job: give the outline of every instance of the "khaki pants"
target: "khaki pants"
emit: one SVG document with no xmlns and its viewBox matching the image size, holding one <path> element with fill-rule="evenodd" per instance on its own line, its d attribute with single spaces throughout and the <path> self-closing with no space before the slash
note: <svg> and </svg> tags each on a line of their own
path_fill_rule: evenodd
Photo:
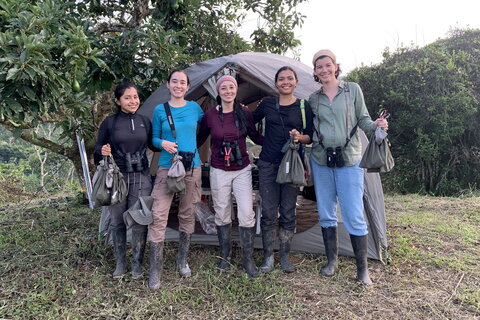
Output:
<svg viewBox="0 0 480 320">
<path fill-rule="evenodd" d="M 255 214 L 253 210 L 253 195 L 251 166 L 249 165 L 241 170 L 233 171 L 226 171 L 211 167 L 210 170 L 210 182 L 215 214 L 215 221 L 216 225 L 221 226 L 228 224 L 232 222 L 232 191 L 236 200 L 237 206 L 237 215 L 240 227 L 253 227 L 255 224 Z"/>
<path fill-rule="evenodd" d="M 166 179 L 169 168 L 159 167 L 157 173 L 152 193 L 153 203 L 152 211 L 153 221 L 149 226 L 148 239 L 152 242 L 161 242 L 165 240 L 165 233 L 171 204 L 174 194 L 169 193 L 167 188 Z M 195 206 L 200 201 L 201 193 L 201 167 L 196 167 L 188 171 L 184 179 L 186 187 L 185 193 L 179 195 L 179 208 L 178 212 L 179 226 L 179 231 L 191 234 L 194 232 L 195 222 Z"/>
</svg>

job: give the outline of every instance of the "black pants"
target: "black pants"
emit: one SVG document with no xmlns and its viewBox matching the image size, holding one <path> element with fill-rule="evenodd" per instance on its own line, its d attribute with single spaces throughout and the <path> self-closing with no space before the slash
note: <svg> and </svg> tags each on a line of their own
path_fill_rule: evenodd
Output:
<svg viewBox="0 0 480 320">
<path fill-rule="evenodd" d="M 282 229 L 294 231 L 296 224 L 296 201 L 299 190 L 299 188 L 284 184 L 280 184 L 276 183 L 276 178 L 279 167 L 280 164 L 276 164 L 260 160 L 258 162 L 259 173 L 260 193 L 262 200 L 262 205 L 261 228 L 266 231 L 273 230 L 276 226 L 278 214 L 280 214 L 279 219 L 279 225 Z"/>
<path fill-rule="evenodd" d="M 110 228 L 121 228 L 126 226 L 123 219 L 123 213 L 129 209 L 138 199 L 139 196 L 145 196 L 151 194 L 152 187 L 151 178 L 149 174 L 144 174 L 140 172 L 135 172 L 131 173 L 123 173 L 124 180 L 127 184 L 128 188 L 128 195 L 125 200 L 110 207 L 111 220 L 110 221 Z"/>
</svg>

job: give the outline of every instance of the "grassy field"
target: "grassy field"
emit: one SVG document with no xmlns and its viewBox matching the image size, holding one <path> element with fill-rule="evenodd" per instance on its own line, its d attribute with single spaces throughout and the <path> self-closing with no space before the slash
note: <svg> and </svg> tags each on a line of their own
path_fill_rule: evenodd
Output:
<svg viewBox="0 0 480 320">
<path fill-rule="evenodd" d="M 128 276 L 114 281 L 110 276 L 114 264 L 112 250 L 98 241 L 97 230 L 99 213 L 68 199 L 38 200 L 0 206 L 0 319 L 476 319 L 480 319 L 480 198 L 438 198 L 410 195 L 386 197 L 388 221 L 389 255 L 388 264 L 370 260 L 370 271 L 374 286 L 366 288 L 355 282 L 355 267 L 353 258 L 340 257 L 339 273 L 331 279 L 319 276 L 319 269 L 325 262 L 325 256 L 299 253 L 292 254 L 298 271 L 288 275 L 277 270 L 252 281 L 241 272 L 239 248 L 234 249 L 234 267 L 227 273 L 221 274 L 215 271 L 217 248 L 193 244 L 189 263 L 194 273 L 190 279 L 180 279 L 175 270 L 176 243 L 168 243 L 166 247 L 166 261 L 162 289 L 153 293 L 146 287 L 147 279 L 133 280 Z M 261 251 L 255 251 L 256 264 L 261 263 Z"/>
</svg>

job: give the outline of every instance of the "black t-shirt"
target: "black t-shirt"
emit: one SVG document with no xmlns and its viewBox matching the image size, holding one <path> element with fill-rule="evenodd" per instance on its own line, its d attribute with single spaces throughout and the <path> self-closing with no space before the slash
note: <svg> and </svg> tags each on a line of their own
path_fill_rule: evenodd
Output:
<svg viewBox="0 0 480 320">
<path fill-rule="evenodd" d="M 151 143 L 152 128 L 150 119 L 145 116 L 138 114 L 128 114 L 120 111 L 116 114 L 110 116 L 105 119 L 100 126 L 98 134 L 98 138 L 95 146 L 94 159 L 96 164 L 102 159 L 101 150 L 102 146 L 108 143 L 111 147 L 113 157 L 122 172 L 126 172 L 125 154 L 129 153 L 133 156 L 138 151 L 142 157 L 142 165 L 144 173 L 148 168 L 148 160 L 145 153 L 147 146 L 152 148 Z"/>
<path fill-rule="evenodd" d="M 303 130 L 303 124 L 299 98 L 293 104 L 285 106 L 281 105 L 277 105 L 278 97 L 268 97 L 260 103 L 257 109 L 253 112 L 254 120 L 256 123 L 265 118 L 265 138 L 260 156 L 261 160 L 273 163 L 280 163 L 284 155 L 281 151 L 282 147 L 290 139 L 289 131 L 295 129 L 302 133 L 312 137 L 313 133 L 313 113 L 311 108 L 307 101 L 304 101 L 306 124 L 306 128 Z"/>
</svg>

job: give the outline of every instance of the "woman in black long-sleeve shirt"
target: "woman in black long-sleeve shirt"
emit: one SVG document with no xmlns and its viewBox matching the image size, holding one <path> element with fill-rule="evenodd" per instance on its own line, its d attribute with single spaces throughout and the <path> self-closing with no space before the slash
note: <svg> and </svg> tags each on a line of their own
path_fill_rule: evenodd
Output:
<svg viewBox="0 0 480 320">
<path fill-rule="evenodd" d="M 122 277 L 126 271 L 126 226 L 123 219 L 123 213 L 138 200 L 139 196 L 150 195 L 152 188 L 146 151 L 152 132 L 150 119 L 145 116 L 136 113 L 140 105 L 137 89 L 131 82 L 123 82 L 115 88 L 115 103 L 118 109 L 117 113 L 106 118 L 100 126 L 94 154 L 96 164 L 105 156 L 112 156 L 123 175 L 128 187 L 128 195 L 126 199 L 109 207 L 111 216 L 109 228 L 112 236 L 116 261 L 116 267 L 113 273 L 114 278 Z M 148 226 L 135 223 L 132 227 L 132 278 L 139 278 L 143 275 L 142 265 Z"/>
<path fill-rule="evenodd" d="M 279 219 L 280 258 L 281 266 L 284 272 L 293 272 L 295 268 L 289 259 L 290 246 L 296 226 L 295 209 L 299 188 L 284 184 L 277 184 L 276 179 L 280 163 L 283 157 L 282 146 L 289 140 L 291 135 L 295 135 L 295 142 L 310 143 L 313 129 L 313 113 L 307 101 L 299 99 L 293 95 L 298 81 L 296 73 L 292 68 L 286 66 L 279 69 L 275 76 L 275 84 L 279 93 L 279 97 L 269 97 L 262 101 L 253 114 L 256 123 L 265 118 L 265 138 L 258 163 L 259 172 L 260 192 L 262 200 L 262 212 L 261 223 L 264 257 L 260 270 L 267 273 L 272 270 L 274 262 L 273 253 L 273 246 L 276 236 L 276 226 L 278 214 L 280 215 Z"/>
</svg>

